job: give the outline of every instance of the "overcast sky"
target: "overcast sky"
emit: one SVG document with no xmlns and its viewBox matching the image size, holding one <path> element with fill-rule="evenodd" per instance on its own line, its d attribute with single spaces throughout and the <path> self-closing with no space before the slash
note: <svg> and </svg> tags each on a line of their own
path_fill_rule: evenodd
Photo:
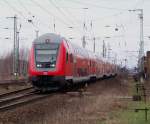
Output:
<svg viewBox="0 0 150 124">
<path fill-rule="evenodd" d="M 0 55 L 6 54 L 13 49 L 13 19 L 5 17 L 11 17 L 16 14 L 18 18 L 17 20 L 18 24 L 18 29 L 21 23 L 20 36 L 20 47 L 30 47 L 31 44 L 35 37 L 35 30 L 39 30 L 39 35 L 50 32 L 56 33 L 68 38 L 72 37 L 73 39 L 70 41 L 81 46 L 82 44 L 81 40 L 83 35 L 86 35 L 87 39 L 87 43 L 86 48 L 93 51 L 93 37 L 96 37 L 96 53 L 101 54 L 102 52 L 102 44 L 104 39 L 107 46 L 110 50 L 110 56 L 113 57 L 117 54 L 118 62 L 119 63 L 125 64 L 124 59 L 128 59 L 128 66 L 131 67 L 136 66 L 138 53 L 137 52 L 139 48 L 140 28 L 139 12 L 130 12 L 127 10 L 134 9 L 143 9 L 144 13 L 144 31 L 145 51 L 149 50 L 150 46 L 150 39 L 148 38 L 150 29 L 150 13 L 150 1 L 146 0 L 84 0 L 0 0 Z M 32 20 L 34 23 L 30 23 L 26 20 Z M 118 31 L 114 30 L 118 27 Z M 55 23 L 55 29 L 53 28 Z M 92 26 L 90 25 L 92 21 Z M 3 29 L 8 28 L 10 29 Z"/>
</svg>

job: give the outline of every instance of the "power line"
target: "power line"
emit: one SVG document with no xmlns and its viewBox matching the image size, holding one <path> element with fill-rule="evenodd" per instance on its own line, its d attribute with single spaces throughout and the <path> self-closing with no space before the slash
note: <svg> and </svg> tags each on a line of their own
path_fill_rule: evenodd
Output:
<svg viewBox="0 0 150 124">
<path fill-rule="evenodd" d="M 143 5 L 145 1 L 143 0 L 137 0 L 137 1 L 134 7 L 132 8 L 136 9 L 139 3 L 141 2 L 143 3 L 139 5 Z"/>
<path fill-rule="evenodd" d="M 60 18 L 56 16 L 47 9 L 39 4 L 40 3 L 33 1 L 35 0 L 31 0 L 31 2 L 35 4 L 37 6 L 42 10 L 47 13 L 47 14 L 56 18 L 62 23 L 68 27 L 68 23 L 67 23 L 63 20 Z"/>
<path fill-rule="evenodd" d="M 62 10 L 61 12 L 61 9 L 57 6 L 55 4 L 52 0 L 48 0 L 50 4 L 52 4 L 60 13 L 61 14 L 65 17 L 67 17 L 65 18 L 71 22 L 71 24 L 74 23 L 73 21 L 72 23 L 72 19 L 71 21 L 69 17 L 69 20 L 66 15 Z"/>
<path fill-rule="evenodd" d="M 55 3 L 57 2 L 55 1 L 55 3 L 52 0 L 48 0 L 51 4 L 55 6 L 55 8 L 64 16 L 66 17 L 67 21 L 69 19 L 70 22 L 71 22 L 71 25 L 73 23 L 79 24 L 77 21 L 76 22 L 74 21 L 75 18 L 74 16 L 70 16 L 72 14 L 69 11 L 66 11 L 63 9 L 64 11 L 61 10 L 60 7 L 57 6 Z M 66 13 L 68 13 L 69 16 L 69 18 L 68 17 Z M 72 20 L 71 17 L 73 17 L 74 19 Z M 65 12 L 67 12 L 65 13 Z M 65 12 L 64 11 L 65 11 Z"/>
<path fill-rule="evenodd" d="M 110 18 L 119 16 L 125 13 L 125 11 L 123 12 L 119 12 L 115 14 L 110 15 L 101 17 L 99 18 L 93 19 L 94 22 L 98 21 L 102 21 L 102 20 Z M 126 12 L 128 12 L 127 10 Z"/>
<path fill-rule="evenodd" d="M 22 6 L 23 7 L 26 12 L 27 10 L 27 14 L 31 15 L 33 18 L 38 18 L 37 21 L 42 23 L 43 25 L 47 27 L 48 25 L 45 23 L 40 21 L 40 19 L 36 16 L 34 15 L 36 14 L 34 14 L 28 9 L 27 8 L 22 2 L 23 1 L 19 0 L 18 1 L 21 7 Z"/>
<path fill-rule="evenodd" d="M 19 11 L 6 0 L 4 0 L 2 1 L 6 3 L 4 4 L 7 4 L 13 11 L 18 13 L 20 15 L 26 20 L 24 21 L 28 21 L 29 23 L 29 20 L 25 17 L 21 11 Z M 37 25 L 36 27 L 32 21 L 31 23 L 34 28 L 38 28 Z"/>
<path fill-rule="evenodd" d="M 18 0 L 18 2 L 23 8 L 23 9 L 29 13 L 32 13 L 28 11 L 28 10 L 24 5 L 21 0 Z"/>
<path fill-rule="evenodd" d="M 87 2 L 76 1 L 78 0 L 74 1 L 70 0 L 72 1 L 68 1 L 71 2 L 78 4 L 89 5 L 89 6 L 99 8 L 111 10 L 123 10 L 127 11 L 128 9 L 114 8 L 103 6 L 102 6 L 85 1 Z"/>
<path fill-rule="evenodd" d="M 21 11 L 19 11 L 6 0 L 4 0 L 2 1 L 6 3 L 4 4 L 7 4 L 12 10 L 16 12 L 24 18 L 26 17 L 23 15 Z"/>
<path fill-rule="evenodd" d="M 67 18 L 67 21 L 69 21 L 71 25 L 74 24 L 80 25 L 78 24 L 80 23 L 73 21 L 75 20 L 72 20 L 70 15 L 72 14 L 70 13 L 69 12 L 70 11 L 67 11 L 63 12 L 65 11 L 62 11 L 56 4 L 56 0 L 55 2 L 51 0 L 48 0 L 48 2 L 54 6 L 59 12 L 62 16 L 63 14 L 63 18 L 64 16 L 66 20 Z M 75 28 L 74 27 L 74 26 L 71 28 L 76 29 L 80 32 L 81 32 L 81 28 L 79 26 Z M 69 13 L 68 15 L 70 16 L 68 18 L 67 14 L 64 12 L 68 12 L 67 13 Z M 54 31 L 56 26 L 54 23 Z M 73 15 L 73 17 L 74 17 L 74 16 Z"/>
</svg>

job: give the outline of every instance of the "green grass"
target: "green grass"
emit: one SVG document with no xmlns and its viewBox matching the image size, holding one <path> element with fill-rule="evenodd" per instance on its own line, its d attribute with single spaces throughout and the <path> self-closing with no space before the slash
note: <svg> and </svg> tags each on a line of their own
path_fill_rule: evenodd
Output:
<svg viewBox="0 0 150 124">
<path fill-rule="evenodd" d="M 131 101 L 127 102 L 127 108 L 122 109 L 122 108 L 119 110 L 114 111 L 109 113 L 107 120 L 101 121 L 100 121 L 96 124 L 150 124 L 150 101 L 148 101 L 145 103 L 142 97 L 142 101 Z M 133 82 L 131 82 L 132 84 L 129 90 L 129 94 L 132 95 L 140 95 L 144 93 L 142 92 L 137 93 L 136 90 L 135 86 L 135 82 L 131 81 Z M 149 109 L 147 113 L 147 119 L 149 120 L 145 121 L 145 111 L 141 110 L 140 110 L 137 112 L 135 112 L 135 109 L 144 109 L 146 106 Z"/>
<path fill-rule="evenodd" d="M 128 110 L 123 110 L 117 113 L 118 115 L 119 121 L 120 119 L 120 124 L 150 124 L 150 109 L 148 112 L 148 120 L 146 123 L 145 118 L 145 111 L 141 111 L 135 112 L 134 109 L 137 108 L 144 109 L 142 108 L 149 107 L 150 105 L 150 104 L 145 105 L 145 103 L 143 102 L 135 103 L 137 102 L 133 102 L 129 104 Z"/>
<path fill-rule="evenodd" d="M 130 104 L 129 102 L 128 109 L 124 109 L 117 111 L 110 112 L 108 116 L 107 120 L 100 121 L 96 124 L 150 124 L 150 111 L 149 109 L 147 116 L 148 114 L 148 120 L 146 123 L 145 118 L 145 111 L 141 111 L 135 112 L 135 108 L 145 108 L 147 105 L 147 107 L 149 106 L 150 108 L 150 104 L 145 105 L 145 103 L 143 102 L 131 102 Z"/>
<path fill-rule="evenodd" d="M 120 123 L 118 124 L 150 124 L 150 110 L 147 113 L 148 117 L 147 115 L 148 120 L 146 123 L 145 118 L 145 111 L 141 110 L 140 110 L 137 112 L 135 112 L 135 109 L 144 109 L 146 107 L 150 109 L 150 100 L 149 102 L 148 100 L 146 104 L 143 100 L 145 99 L 142 96 L 142 101 L 135 101 L 137 102 L 133 101 L 129 102 L 127 106 L 129 108 L 126 110 L 122 110 L 118 112 L 117 113 L 118 119 Z M 132 82 L 133 85 L 131 87 L 131 91 L 132 95 L 143 95 L 143 91 L 139 91 L 138 94 L 136 91 L 135 82 Z"/>
</svg>

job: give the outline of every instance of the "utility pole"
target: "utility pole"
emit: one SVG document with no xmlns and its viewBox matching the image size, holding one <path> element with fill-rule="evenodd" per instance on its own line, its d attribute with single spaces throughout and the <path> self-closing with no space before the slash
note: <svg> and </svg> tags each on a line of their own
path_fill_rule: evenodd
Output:
<svg viewBox="0 0 150 124">
<path fill-rule="evenodd" d="M 106 48 L 104 40 L 103 41 L 103 50 L 102 54 L 105 59 L 106 56 Z"/>
<path fill-rule="evenodd" d="M 96 48 L 95 50 L 96 44 L 96 36 L 95 38 L 94 33 L 93 31 L 93 36 L 94 36 L 93 39 L 93 51 L 95 54 Z M 92 20 L 90 24 L 91 28 L 91 32 L 93 29 L 93 25 Z"/>
<path fill-rule="evenodd" d="M 140 11 L 139 17 L 140 19 L 140 42 L 139 55 L 139 67 L 141 68 L 139 68 L 141 73 L 142 71 L 143 73 L 143 65 L 142 58 L 144 55 L 144 45 L 143 32 L 143 9 L 138 10 Z"/>
<path fill-rule="evenodd" d="M 8 20 L 8 18 L 12 18 L 14 21 L 14 45 L 13 58 L 13 73 L 16 78 L 18 74 L 18 65 L 19 67 L 18 63 L 19 65 L 18 59 L 19 61 L 19 41 L 17 39 L 17 16 L 16 15 L 13 17 L 6 17 Z"/>
<path fill-rule="evenodd" d="M 19 75 L 20 73 L 20 69 L 19 66 L 20 68 L 19 63 L 20 65 L 19 58 L 19 39 L 20 41 L 19 33 L 21 32 L 17 31 L 16 34 L 17 32 L 16 43 L 16 74 Z"/>
<path fill-rule="evenodd" d="M 37 39 L 39 35 L 39 30 L 35 30 L 36 36 Z"/>
<path fill-rule="evenodd" d="M 56 28 L 55 19 L 55 17 L 53 21 L 54 25 L 53 23 L 54 32 L 56 33 Z"/>
<path fill-rule="evenodd" d="M 138 60 L 138 64 L 139 72 L 143 72 L 143 65 L 142 58 L 144 55 L 144 44 L 143 31 L 143 9 L 137 9 L 133 10 L 128 10 L 131 11 L 135 11 L 133 12 L 137 11 L 141 12 L 139 13 L 140 23 L 140 38 L 139 51 Z"/>
<path fill-rule="evenodd" d="M 93 42 L 93 51 L 95 54 L 95 42 L 96 38 L 94 36 L 93 40 L 94 44 Z"/>
<path fill-rule="evenodd" d="M 125 69 L 127 66 L 127 59 L 125 57 L 124 62 L 125 60 Z"/>
<path fill-rule="evenodd" d="M 14 58 L 13 59 L 14 63 L 13 61 L 14 69 L 14 75 L 17 76 L 17 56 L 18 58 L 17 53 L 17 45 L 18 47 L 17 42 L 17 17 L 15 14 L 14 19 Z"/>
<path fill-rule="evenodd" d="M 110 51 L 112 50 L 109 43 L 107 44 L 107 48 L 108 52 L 107 50 L 108 54 L 108 60 L 110 57 Z"/>
<path fill-rule="evenodd" d="M 82 41 L 82 46 L 84 49 L 86 45 L 85 36 L 83 36 Z"/>
<path fill-rule="evenodd" d="M 82 47 L 85 48 L 86 46 L 86 37 L 85 39 L 86 35 L 87 28 L 86 25 L 86 10 L 88 10 L 88 8 L 82 8 L 84 11 L 83 15 L 84 13 L 83 17 L 84 15 L 83 28 L 83 32 L 84 34 L 82 40 Z"/>
</svg>

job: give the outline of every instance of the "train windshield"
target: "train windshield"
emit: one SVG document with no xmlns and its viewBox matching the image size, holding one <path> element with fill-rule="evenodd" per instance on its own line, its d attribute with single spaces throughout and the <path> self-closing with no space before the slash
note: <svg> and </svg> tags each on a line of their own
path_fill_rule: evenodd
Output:
<svg viewBox="0 0 150 124">
<path fill-rule="evenodd" d="M 36 44 L 35 47 L 35 51 L 36 67 L 39 68 L 55 68 L 56 65 L 57 53 L 59 45 L 60 44 L 48 43 L 50 44 L 45 43 L 47 44 Z"/>
</svg>

